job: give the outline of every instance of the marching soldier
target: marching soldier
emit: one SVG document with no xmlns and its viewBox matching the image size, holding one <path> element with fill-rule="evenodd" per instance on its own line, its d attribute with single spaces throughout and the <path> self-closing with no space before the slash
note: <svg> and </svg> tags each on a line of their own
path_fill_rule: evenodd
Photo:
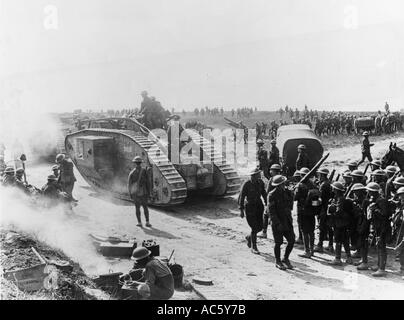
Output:
<svg viewBox="0 0 404 320">
<path fill-rule="evenodd" d="M 315 219 L 315 215 L 317 215 L 320 208 L 320 203 L 319 199 L 320 195 L 318 190 L 311 181 L 307 179 L 306 181 L 298 184 L 294 196 L 294 200 L 297 201 L 297 208 L 298 222 L 303 238 L 303 243 L 305 248 L 305 252 L 299 256 L 306 258 L 311 258 L 314 253 L 314 241 Z M 309 173 L 310 170 L 307 168 L 301 168 L 300 173 L 302 178 Z"/>
<path fill-rule="evenodd" d="M 147 173 L 147 169 L 140 167 L 143 161 L 141 157 L 137 156 L 131 161 L 135 163 L 135 168 L 129 173 L 128 180 L 128 184 L 129 194 L 131 198 L 135 203 L 137 222 L 138 220 L 137 226 L 142 227 L 140 206 L 142 205 L 146 221 L 146 226 L 151 227 L 149 220 L 149 216 L 148 201 L 150 194 L 150 184 Z"/>
<path fill-rule="evenodd" d="M 269 166 L 271 166 L 274 164 L 280 164 L 279 155 L 279 150 L 276 145 L 276 141 L 274 140 L 272 140 L 271 143 L 271 148 L 269 152 Z"/>
<path fill-rule="evenodd" d="M 238 201 L 240 212 L 240 217 L 242 218 L 246 217 L 247 222 L 251 229 L 251 233 L 246 238 L 248 247 L 251 248 L 252 253 L 259 254 L 257 247 L 257 233 L 263 229 L 263 220 L 264 206 L 261 198 L 263 198 L 266 206 L 267 200 L 267 196 L 264 183 L 260 177 L 261 170 L 257 168 L 251 172 L 250 180 L 248 180 L 242 185 Z"/>
<path fill-rule="evenodd" d="M 350 251 L 349 241 L 348 234 L 348 227 L 350 223 L 350 218 L 352 214 L 353 207 L 352 202 L 344 197 L 345 190 L 343 185 L 338 182 L 334 182 L 332 186 L 334 193 L 334 197 L 329 205 L 327 214 L 330 216 L 330 219 L 334 228 L 334 235 L 336 244 L 335 253 L 335 258 L 330 264 L 338 266 L 342 265 L 341 257 L 342 249 L 343 245 L 345 250 L 346 256 L 346 263 L 351 264 L 353 263 Z"/>
<path fill-rule="evenodd" d="M 332 229 L 328 226 L 326 221 L 327 217 L 327 210 L 328 204 L 332 196 L 332 191 L 331 184 L 328 178 L 329 172 L 328 168 L 320 168 L 317 172 L 319 180 L 319 187 L 320 197 L 322 201 L 320 213 L 318 216 L 318 222 L 320 231 L 318 244 L 315 246 L 314 251 L 321 253 L 324 251 L 323 246 L 323 242 L 328 238 L 329 243 L 328 247 L 328 251 L 333 251 L 333 233 Z"/>
<path fill-rule="evenodd" d="M 370 224 L 367 219 L 366 210 L 368 203 L 366 196 L 366 189 L 364 185 L 360 183 L 355 183 L 351 189 L 354 196 L 353 203 L 354 220 L 356 221 L 357 241 L 357 255 L 360 255 L 361 260 L 356 265 L 358 270 L 368 270 L 368 240 L 369 236 Z"/>
<path fill-rule="evenodd" d="M 74 173 L 73 167 L 73 163 L 70 160 L 66 159 L 65 155 L 63 154 L 58 154 L 56 157 L 56 162 L 59 166 L 59 173 L 58 182 L 62 188 L 62 190 L 68 194 L 71 198 L 72 200 L 76 201 L 73 196 L 72 193 L 76 179 Z"/>
<path fill-rule="evenodd" d="M 307 154 L 306 151 L 306 146 L 303 144 L 302 144 L 298 146 L 298 156 L 296 162 L 296 170 L 300 170 L 303 168 L 309 168 L 310 170 L 311 166 L 310 159 L 309 159 Z"/>
<path fill-rule="evenodd" d="M 372 162 L 373 159 L 372 158 L 370 148 L 375 145 L 369 142 L 369 134 L 366 130 L 362 135 L 364 136 L 364 139 L 362 143 L 362 159 L 359 161 L 358 166 L 362 164 L 365 160 L 367 158 L 369 162 Z"/>
<path fill-rule="evenodd" d="M 286 176 L 278 175 L 273 178 L 271 184 L 274 189 L 268 193 L 268 206 L 267 211 L 270 217 L 273 235 L 275 243 L 274 252 L 276 260 L 276 267 L 282 270 L 289 269 L 294 269 L 289 260 L 289 255 L 293 249 L 295 238 L 293 227 L 292 211 L 293 207 L 293 195 L 291 191 L 285 188 Z M 287 247 L 286 247 L 283 260 L 281 260 L 281 246 L 283 243 L 283 238 L 287 239 Z"/>
<path fill-rule="evenodd" d="M 382 277 L 386 275 L 385 268 L 387 260 L 387 254 L 386 243 L 388 232 L 390 231 L 389 214 L 388 205 L 387 201 L 380 193 L 380 187 L 376 182 L 371 182 L 365 187 L 368 192 L 369 200 L 369 204 L 367 207 L 367 218 L 371 223 L 371 230 L 373 231 L 376 238 L 376 242 L 378 255 L 378 262 L 377 269 L 372 267 L 372 270 L 376 270 L 376 272 L 372 273 L 372 276 L 377 277 Z"/>
<path fill-rule="evenodd" d="M 383 197 L 385 197 L 386 184 L 385 181 L 386 176 L 384 171 L 380 169 L 375 169 L 377 170 L 372 171 L 371 175 L 372 177 L 372 182 L 376 182 L 380 187 L 380 192 Z"/>
<path fill-rule="evenodd" d="M 352 178 L 352 184 L 355 184 L 360 183 L 364 185 L 366 184 L 366 181 L 367 179 L 363 172 L 360 170 L 355 170 L 350 173 L 350 174 Z"/>
<path fill-rule="evenodd" d="M 270 179 L 269 172 L 269 167 L 268 152 L 263 148 L 264 144 L 263 140 L 259 139 L 257 142 L 258 147 L 257 156 L 259 163 L 259 169 L 262 170 L 265 177 L 265 178 Z"/>
<path fill-rule="evenodd" d="M 270 177 L 266 191 L 267 194 L 275 188 L 272 184 L 272 182 L 275 176 L 280 175 L 281 171 L 280 165 L 278 164 L 273 164 L 270 169 Z M 258 235 L 261 238 L 267 238 L 267 230 L 269 221 L 268 217 L 269 219 L 268 215 L 264 214 L 263 219 L 263 227 L 262 234 Z"/>
<path fill-rule="evenodd" d="M 349 187 L 352 183 L 352 176 L 350 171 L 348 170 L 347 170 L 342 174 L 343 180 L 344 180 L 342 184 L 345 189 L 348 189 Z"/>
</svg>

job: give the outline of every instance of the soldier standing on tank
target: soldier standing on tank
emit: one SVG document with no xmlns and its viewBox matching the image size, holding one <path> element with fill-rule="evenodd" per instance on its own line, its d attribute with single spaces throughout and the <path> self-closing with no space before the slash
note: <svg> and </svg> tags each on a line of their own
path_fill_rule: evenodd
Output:
<svg viewBox="0 0 404 320">
<path fill-rule="evenodd" d="M 366 130 L 362 135 L 364 136 L 364 141 L 363 139 L 361 150 L 362 148 L 362 159 L 359 161 L 358 166 L 362 164 L 365 160 L 367 158 L 369 162 L 372 162 L 373 159 L 372 158 L 370 148 L 375 145 L 369 142 L 369 134 Z"/>
<path fill-rule="evenodd" d="M 341 257 L 342 249 L 343 245 L 345 250 L 346 256 L 346 263 L 351 264 L 353 263 L 350 251 L 348 232 L 348 227 L 350 223 L 350 218 L 352 215 L 353 206 L 352 202 L 344 197 L 344 192 L 345 190 L 343 186 L 340 182 L 334 182 L 332 185 L 334 196 L 329 205 L 327 213 L 329 216 L 329 218 L 332 222 L 334 229 L 334 235 L 336 244 L 335 253 L 335 258 L 330 264 L 338 266 L 342 265 Z"/>
<path fill-rule="evenodd" d="M 268 154 L 267 150 L 264 149 L 264 144 L 263 140 L 259 139 L 257 141 L 258 150 L 257 152 L 257 156 L 259 164 L 259 169 L 262 170 L 264 175 L 266 179 L 269 179 L 270 178 L 269 173 L 269 165 Z"/>
<path fill-rule="evenodd" d="M 147 173 L 147 170 L 141 166 L 143 161 L 141 157 L 137 156 L 131 161 L 135 163 L 135 168 L 129 173 L 128 180 L 128 184 L 129 194 L 131 198 L 135 203 L 137 222 L 138 220 L 137 226 L 142 227 L 140 206 L 141 207 L 142 205 L 146 221 L 146 226 L 151 227 L 149 217 L 148 200 L 150 196 L 150 184 Z"/>
<path fill-rule="evenodd" d="M 320 214 L 318 215 L 319 235 L 319 240 L 317 245 L 315 246 L 314 251 L 321 253 L 324 251 L 323 247 L 323 243 L 328 237 L 328 251 L 333 252 L 333 233 L 332 229 L 327 224 L 327 210 L 328 204 L 332 196 L 332 191 L 331 184 L 328 178 L 329 172 L 328 168 L 320 168 L 317 173 L 319 180 L 319 190 L 322 201 Z"/>
<path fill-rule="evenodd" d="M 246 217 L 247 222 L 251 229 L 251 233 L 246 238 L 248 247 L 251 248 L 252 253 L 259 254 L 257 246 L 257 233 L 263 229 L 263 220 L 264 206 L 262 198 L 267 205 L 267 196 L 264 183 L 260 177 L 261 171 L 257 168 L 251 172 L 251 177 L 242 185 L 238 200 L 240 212 L 240 217 L 242 218 Z"/>
<path fill-rule="evenodd" d="M 276 267 L 282 270 L 289 269 L 294 269 L 289 260 L 289 255 L 293 249 L 295 238 L 293 227 L 292 211 L 293 207 L 293 195 L 291 191 L 285 188 L 286 177 L 279 175 L 272 178 L 271 185 L 274 189 L 268 193 L 268 205 L 266 214 L 270 217 L 274 241 L 275 241 L 274 251 L 276 262 Z M 287 239 L 287 246 L 284 253 L 284 257 L 281 261 L 281 246 L 283 243 L 283 238 Z"/>
<path fill-rule="evenodd" d="M 388 234 L 391 230 L 389 218 L 390 218 L 387 201 L 380 193 L 380 186 L 374 182 L 370 182 L 366 187 L 367 192 L 368 190 L 369 202 L 370 202 L 367 208 L 367 218 L 371 223 L 371 229 L 374 234 L 376 238 L 376 243 L 378 255 L 378 263 L 377 268 L 372 268 L 373 271 L 372 276 L 377 277 L 382 277 L 386 275 L 385 267 L 387 260 L 387 253 L 386 242 Z"/>
<path fill-rule="evenodd" d="M 271 147 L 269 151 L 269 165 L 271 166 L 274 164 L 280 164 L 279 155 L 279 150 L 276 145 L 276 140 L 271 140 Z"/>
<path fill-rule="evenodd" d="M 66 192 L 73 201 L 76 201 L 73 196 L 72 193 L 76 179 L 74 173 L 73 167 L 73 163 L 70 160 L 66 159 L 65 155 L 63 154 L 58 154 L 56 157 L 56 161 L 55 161 L 59 166 L 59 173 L 58 182 L 60 185 L 63 191 Z"/>
<path fill-rule="evenodd" d="M 309 158 L 306 152 L 306 146 L 303 144 L 302 144 L 298 146 L 298 156 L 296 162 L 296 170 L 300 170 L 303 168 L 311 168 L 311 163 Z"/>
</svg>

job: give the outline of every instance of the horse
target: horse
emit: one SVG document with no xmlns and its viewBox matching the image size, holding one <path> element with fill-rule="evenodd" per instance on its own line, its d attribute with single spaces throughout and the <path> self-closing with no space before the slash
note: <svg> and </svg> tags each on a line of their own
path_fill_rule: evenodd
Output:
<svg viewBox="0 0 404 320">
<path fill-rule="evenodd" d="M 399 167 L 401 172 L 404 173 L 404 150 L 400 149 L 396 144 L 391 142 L 388 150 L 381 160 L 383 169 L 395 162 Z"/>
</svg>

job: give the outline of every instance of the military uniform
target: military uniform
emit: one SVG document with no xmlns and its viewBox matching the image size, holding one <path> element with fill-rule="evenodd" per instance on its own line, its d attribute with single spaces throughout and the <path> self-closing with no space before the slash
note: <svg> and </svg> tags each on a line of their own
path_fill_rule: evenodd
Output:
<svg viewBox="0 0 404 320">
<path fill-rule="evenodd" d="M 144 212 L 145 217 L 148 224 L 149 222 L 148 199 L 150 195 L 150 184 L 147 173 L 147 170 L 144 168 L 136 166 L 130 173 L 128 177 L 128 181 L 129 193 L 131 197 L 135 204 L 136 212 L 136 216 L 139 224 L 141 224 L 141 215 L 140 208 L 142 205 Z"/>
<path fill-rule="evenodd" d="M 362 151 L 362 158 L 360 162 L 359 160 L 358 166 L 364 162 L 366 158 L 367 158 L 369 162 L 371 162 L 373 161 L 370 150 L 370 147 L 374 145 L 375 144 L 370 144 L 369 139 L 366 137 L 365 137 L 362 143 L 361 149 Z"/>
<path fill-rule="evenodd" d="M 276 188 L 268 193 L 268 212 L 272 226 L 273 237 L 275 242 L 275 257 L 278 263 L 280 260 L 281 252 L 280 248 L 283 242 L 284 237 L 287 241 L 287 246 L 285 250 L 284 259 L 287 261 L 294 245 L 295 240 L 295 236 L 293 228 L 293 221 L 291 212 L 293 208 L 293 195 L 291 191 L 286 189 L 282 190 Z"/>
<path fill-rule="evenodd" d="M 269 173 L 269 168 L 268 153 L 263 147 L 259 147 L 258 151 L 257 152 L 257 156 L 259 163 L 259 169 L 263 171 L 264 176 L 268 179 L 270 178 Z"/>
<path fill-rule="evenodd" d="M 251 229 L 251 234 L 246 238 L 250 245 L 253 249 L 257 250 L 256 244 L 257 238 L 257 233 L 263 229 L 263 220 L 264 206 L 261 197 L 263 198 L 266 205 L 267 196 L 264 183 L 259 177 L 258 180 L 254 182 L 251 179 L 247 181 L 242 185 L 238 200 L 239 208 L 245 210 L 246 220 Z"/>
<path fill-rule="evenodd" d="M 357 241 L 356 245 L 360 253 L 361 259 L 361 263 L 366 264 L 368 263 L 368 245 L 369 245 L 368 241 L 370 230 L 370 222 L 368 221 L 366 211 L 369 204 L 369 200 L 364 196 L 362 197 L 356 197 L 353 201 L 353 214 L 356 225 Z"/>
<path fill-rule="evenodd" d="M 72 162 L 67 159 L 65 159 L 60 162 L 59 167 L 59 172 L 58 182 L 64 191 L 72 198 L 73 198 L 72 193 L 76 179 L 74 173 L 73 167 L 74 167 Z"/>
<path fill-rule="evenodd" d="M 322 201 L 322 205 L 320 213 L 318 218 L 319 226 L 319 232 L 320 230 L 318 246 L 322 248 L 323 246 L 323 242 L 328 236 L 328 244 L 329 248 L 333 247 L 333 229 L 327 225 L 327 210 L 328 204 L 332 196 L 332 190 L 331 185 L 328 179 L 322 182 L 321 181 L 319 188 L 320 194 Z"/>
<path fill-rule="evenodd" d="M 16 180 L 14 175 L 10 175 L 4 174 L 3 176 L 2 185 L 5 186 L 15 186 L 16 182 Z"/>
<path fill-rule="evenodd" d="M 274 164 L 280 164 L 279 155 L 279 149 L 274 145 L 272 145 L 270 150 L 269 153 L 269 167 L 270 167 Z"/>
<path fill-rule="evenodd" d="M 300 154 L 299 152 L 296 162 L 296 170 L 300 170 L 300 169 L 305 167 L 307 168 L 311 168 L 311 162 L 306 152 L 301 152 Z"/>
</svg>

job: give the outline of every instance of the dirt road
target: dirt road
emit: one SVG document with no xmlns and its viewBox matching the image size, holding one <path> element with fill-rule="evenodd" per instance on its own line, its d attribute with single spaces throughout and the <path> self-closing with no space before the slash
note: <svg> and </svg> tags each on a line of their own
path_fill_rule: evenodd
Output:
<svg viewBox="0 0 404 320">
<path fill-rule="evenodd" d="M 297 245 L 292 253 L 291 260 L 296 268 L 291 271 L 280 271 L 274 267 L 273 239 L 260 239 L 258 245 L 261 252 L 259 256 L 251 254 L 246 245 L 244 238 L 248 230 L 247 221 L 240 219 L 235 198 L 218 200 L 210 199 L 192 200 L 183 206 L 169 209 L 150 209 L 152 228 L 137 228 L 134 208 L 130 203 L 111 199 L 106 199 L 93 191 L 77 173 L 78 181 L 73 194 L 80 202 L 75 209 L 75 216 L 67 217 L 61 212 L 51 213 L 30 211 L 39 222 L 31 231 L 42 237 L 45 242 L 53 242 L 74 260 L 76 260 L 89 275 L 105 272 L 109 270 L 126 272 L 132 263 L 126 260 L 108 260 L 95 254 L 87 235 L 91 233 L 142 239 L 156 239 L 160 245 L 161 255 L 167 256 L 175 248 L 175 261 L 183 266 L 186 276 L 198 276 L 212 279 L 216 288 L 223 294 L 224 299 L 229 292 L 234 297 L 241 299 L 404 299 L 404 282 L 398 274 L 399 266 L 390 253 L 387 269 L 389 273 L 385 279 L 374 279 L 368 272 L 358 272 L 354 266 L 332 267 L 327 264 L 333 257 L 327 254 L 317 254 L 311 261 L 297 256 L 303 249 Z M 341 172 L 345 161 L 351 159 L 357 160 L 360 154 L 360 145 L 352 145 L 347 147 L 329 149 L 330 155 L 326 165 L 331 169 L 335 168 Z M 28 179 L 33 185 L 41 186 L 49 173 L 51 165 L 27 166 Z M 5 217 L 6 223 L 13 223 L 25 229 L 30 228 L 20 220 L 25 218 L 18 213 Z M 376 143 L 372 151 L 375 157 L 380 156 L 387 149 L 389 138 Z M 395 136 L 394 141 L 404 146 L 404 137 Z M 369 263 L 375 263 L 375 254 Z"/>
</svg>

